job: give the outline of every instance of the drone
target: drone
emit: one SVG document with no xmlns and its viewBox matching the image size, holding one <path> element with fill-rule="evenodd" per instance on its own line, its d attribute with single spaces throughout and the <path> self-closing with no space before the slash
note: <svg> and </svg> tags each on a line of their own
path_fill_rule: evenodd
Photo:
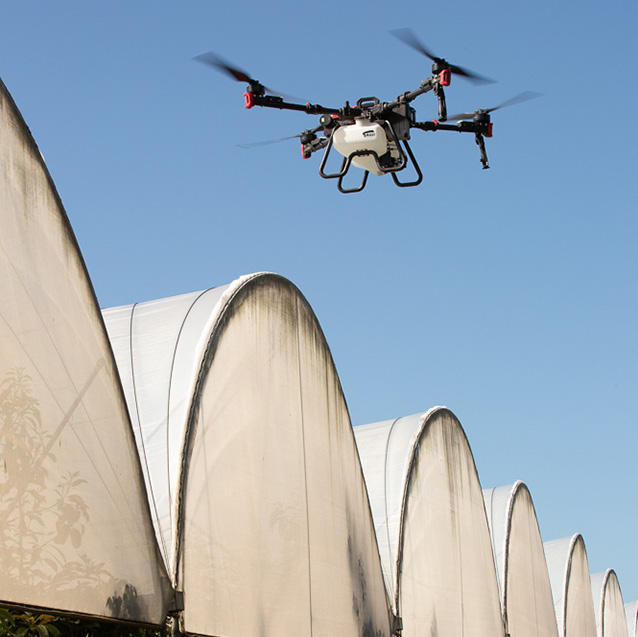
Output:
<svg viewBox="0 0 638 637">
<path fill-rule="evenodd" d="M 492 138 L 493 130 L 490 114 L 495 110 L 537 97 L 538 93 L 524 92 L 494 107 L 448 116 L 444 88 L 450 86 L 453 73 L 475 83 L 489 83 L 493 81 L 434 55 L 415 35 L 410 29 L 399 29 L 390 33 L 432 61 L 432 75 L 423 81 L 416 90 L 404 92 L 391 102 L 381 102 L 377 97 L 362 97 L 352 107 L 347 100 L 341 108 L 331 108 L 309 103 L 298 103 L 268 88 L 248 74 L 212 52 L 205 53 L 194 58 L 230 76 L 237 81 L 247 83 L 244 99 L 244 107 L 249 110 L 256 106 L 302 112 L 312 115 L 319 115 L 319 125 L 294 136 L 255 144 L 260 145 L 296 138 L 300 138 L 302 158 L 309 159 L 316 151 L 325 150 L 318 170 L 323 179 L 337 179 L 337 189 L 342 193 L 361 192 L 365 187 L 370 173 L 380 176 L 390 174 L 395 184 L 401 188 L 417 186 L 423 181 L 423 175 L 409 144 L 411 130 L 434 131 L 451 131 L 474 134 L 479 149 L 482 168 L 488 170 L 489 164 L 485 147 L 485 138 Z M 410 105 L 416 98 L 431 91 L 438 101 L 438 118 L 430 121 L 416 121 L 416 110 Z M 353 166 L 364 171 L 360 185 L 346 188 L 344 180 Z M 326 173 L 328 159 L 334 149 L 342 157 L 340 170 Z M 412 180 L 402 181 L 396 176 L 411 163 L 415 176 Z"/>
</svg>

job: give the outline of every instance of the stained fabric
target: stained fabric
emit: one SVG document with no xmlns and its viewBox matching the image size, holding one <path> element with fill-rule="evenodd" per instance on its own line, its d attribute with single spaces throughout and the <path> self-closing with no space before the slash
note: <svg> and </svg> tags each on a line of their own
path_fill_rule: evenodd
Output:
<svg viewBox="0 0 638 637">
<path fill-rule="evenodd" d="M 0 604 L 16 604 L 161 625 L 171 596 L 168 580 L 153 532 L 145 488 L 120 383 L 97 303 L 75 240 L 59 198 L 38 149 L 4 85 L 0 82 L 0 341 L 0 589 Z"/>
<path fill-rule="evenodd" d="M 549 575 L 534 506 L 528 488 L 519 480 L 514 485 L 485 490 L 484 494 L 501 595 L 502 610 L 507 632 L 518 637 L 555 637 L 558 632 Z"/>
<path fill-rule="evenodd" d="M 172 577 L 186 599 L 182 622 L 186 631 L 206 635 L 243 636 L 253 634 L 302 635 L 391 635 L 391 617 L 364 482 L 344 397 L 325 338 L 308 303 L 291 283 L 276 275 L 263 273 L 243 277 L 225 287 L 104 312 L 125 384 L 129 409 L 136 413 L 138 444 L 148 466 L 149 492 L 154 499 L 157 533 L 170 560 Z"/>
<path fill-rule="evenodd" d="M 371 502 L 387 586 L 394 603 L 394 612 L 402 618 L 404 637 L 426 634 L 463 635 L 473 634 L 502 635 L 503 629 L 495 570 L 481 488 L 471 452 L 461 425 L 452 413 L 444 408 L 435 408 L 427 412 L 388 421 L 355 427 L 355 434 Z"/>
<path fill-rule="evenodd" d="M 544 549 L 551 585 L 559 633 L 560 637 L 596 637 L 596 623 L 592 598 L 588 563 L 584 540 L 579 533 L 571 537 L 563 538 L 543 543 Z"/>
<path fill-rule="evenodd" d="M 624 604 L 620 587 L 616 574 L 611 568 L 606 571 L 597 573 L 591 575 L 591 586 L 598 637 L 627 637 L 628 630 Z"/>
</svg>

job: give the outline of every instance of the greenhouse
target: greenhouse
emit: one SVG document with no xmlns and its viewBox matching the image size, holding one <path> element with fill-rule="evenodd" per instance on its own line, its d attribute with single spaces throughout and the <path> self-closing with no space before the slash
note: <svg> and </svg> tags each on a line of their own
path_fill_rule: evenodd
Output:
<svg viewBox="0 0 638 637">
<path fill-rule="evenodd" d="M 548 571 L 535 511 L 530 492 L 524 483 L 518 481 L 513 485 L 485 490 L 484 495 L 499 583 L 504 622 L 508 634 L 522 637 L 557 634 L 557 624 Z"/>
<path fill-rule="evenodd" d="M 481 488 L 470 448 L 461 425 L 452 413 L 444 408 L 435 408 L 425 413 L 354 428 L 370 498 L 388 591 L 393 601 L 395 614 L 402 617 L 404 636 L 426 634 L 463 635 L 470 633 L 489 635 L 503 635 L 497 581 Z"/>
<path fill-rule="evenodd" d="M 545 542 L 544 549 L 552 590 L 559 633 L 561 637 L 569 635 L 581 635 L 585 637 L 596 637 L 596 624 L 587 557 L 584 541 L 580 533 L 571 537 Z"/>
<path fill-rule="evenodd" d="M 245 275 L 202 291 L 101 310 L 71 226 L 39 150 L 6 87 L 0 82 L 0 457 L 0 609 L 104 621 L 119 626 L 214 637 L 293 636 L 391 637 L 396 636 L 635 637 L 636 602 L 625 604 L 613 569 L 590 576 L 584 538 L 578 534 L 543 544 L 530 492 L 523 482 L 487 490 L 481 484 L 468 439 L 458 419 L 448 408 L 438 407 L 413 415 L 353 428 L 341 383 L 319 321 L 302 293 L 288 279 L 268 271 Z"/>
<path fill-rule="evenodd" d="M 620 586 L 616 575 L 612 568 L 607 571 L 591 574 L 591 587 L 597 628 L 599 637 L 627 637 L 627 620 Z"/>
</svg>

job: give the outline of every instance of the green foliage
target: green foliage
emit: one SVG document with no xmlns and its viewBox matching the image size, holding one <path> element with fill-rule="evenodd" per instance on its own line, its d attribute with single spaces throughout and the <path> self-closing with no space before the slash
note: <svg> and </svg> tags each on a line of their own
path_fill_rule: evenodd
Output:
<svg viewBox="0 0 638 637">
<path fill-rule="evenodd" d="M 21 613 L 9 611 L 5 609 L 0 609 L 0 636 L 26 637 L 32 635 L 38 637 L 59 637 L 61 633 L 57 626 L 54 625 L 56 618 L 50 615 L 42 614 L 34 614 L 26 612 Z"/>
<path fill-rule="evenodd" d="M 0 608 L 0 637 L 139 637 L 160 637 L 160 632 L 119 624 L 100 622 L 96 620 L 65 617 L 19 611 L 14 611 Z"/>
</svg>

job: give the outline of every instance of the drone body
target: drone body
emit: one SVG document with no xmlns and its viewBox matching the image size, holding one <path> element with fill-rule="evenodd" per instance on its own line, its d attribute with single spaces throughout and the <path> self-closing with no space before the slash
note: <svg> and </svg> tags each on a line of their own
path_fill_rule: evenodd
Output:
<svg viewBox="0 0 638 637">
<path fill-rule="evenodd" d="M 536 97 L 533 93 L 523 93 L 496 107 L 448 117 L 444 89 L 450 85 L 452 73 L 476 82 L 491 82 L 484 78 L 435 56 L 408 30 L 404 29 L 393 33 L 407 44 L 432 60 L 432 75 L 421 82 L 420 88 L 402 94 L 390 102 L 381 102 L 375 97 L 360 98 L 352 108 L 347 100 L 342 108 L 328 108 L 317 104 L 288 102 L 282 97 L 266 93 L 271 91 L 244 72 L 227 63 L 213 53 L 204 54 L 196 58 L 248 84 L 244 97 L 245 108 L 250 109 L 256 106 L 298 111 L 320 116 L 319 125 L 291 138 L 300 138 L 302 155 L 306 159 L 319 150 L 325 149 L 319 169 L 320 176 L 326 179 L 336 179 L 339 191 L 343 193 L 359 192 L 364 189 L 369 174 L 382 175 L 391 174 L 396 185 L 402 187 L 418 186 L 424 178 L 409 144 L 411 130 L 435 131 L 440 130 L 474 133 L 483 169 L 489 168 L 484 139 L 492 136 L 491 112 L 502 107 Z M 438 120 L 417 122 L 415 109 L 410 105 L 418 96 L 432 91 L 438 100 Z M 360 185 L 353 188 L 346 188 L 343 181 L 352 166 L 365 171 Z M 342 156 L 341 167 L 337 172 L 326 172 L 327 161 L 333 150 Z M 396 176 L 410 164 L 416 176 L 412 181 L 402 181 Z M 456 124 L 444 123 L 456 120 Z"/>
<path fill-rule="evenodd" d="M 357 117 L 353 124 L 340 125 L 333 133 L 333 148 L 345 158 L 352 157 L 352 165 L 377 175 L 384 174 L 381 165 L 394 166 L 398 164 L 400 159 L 399 150 L 393 140 L 389 139 L 382 124 L 370 120 L 363 117 Z"/>
</svg>

